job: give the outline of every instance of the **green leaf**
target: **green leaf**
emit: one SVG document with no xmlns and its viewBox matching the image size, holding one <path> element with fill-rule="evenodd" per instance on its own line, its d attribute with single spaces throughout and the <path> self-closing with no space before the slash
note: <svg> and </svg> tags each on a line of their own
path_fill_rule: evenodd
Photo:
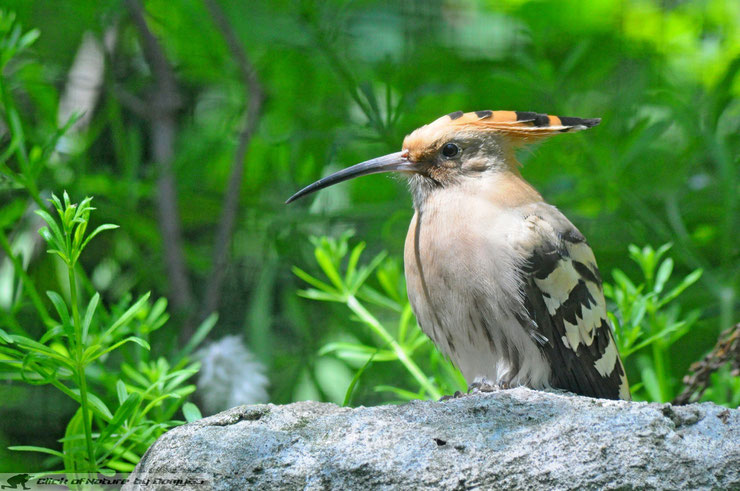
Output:
<svg viewBox="0 0 740 491">
<path fill-rule="evenodd" d="M 156 300 L 152 306 L 144 323 L 149 326 L 147 330 L 148 332 L 152 332 L 159 328 L 167 321 L 169 317 L 166 311 L 167 305 L 168 304 L 167 299 L 162 297 Z"/>
<path fill-rule="evenodd" d="M 91 406 L 99 412 L 97 413 L 107 421 L 111 420 L 113 416 L 111 412 L 103 401 L 98 397 L 94 394 L 88 391 L 87 395 L 88 401 Z M 71 391 L 76 397 L 79 402 L 80 399 L 80 392 L 78 388 L 71 389 Z"/>
<path fill-rule="evenodd" d="M 335 266 L 332 259 L 324 249 L 319 248 L 315 250 L 315 257 L 319 265 L 325 274 L 339 291 L 344 291 L 346 287 Z"/>
<path fill-rule="evenodd" d="M 348 406 L 351 400 L 351 397 L 355 387 L 365 370 L 370 366 L 379 350 L 376 350 L 368 359 L 366 363 L 356 372 L 351 381 L 347 389 L 342 405 L 344 407 Z"/>
<path fill-rule="evenodd" d="M 110 468 L 118 472 L 125 473 L 131 473 L 135 469 L 136 465 L 132 463 L 124 462 L 117 460 L 115 461 L 109 461 L 107 464 Z"/>
<path fill-rule="evenodd" d="M 54 206 L 57 212 L 60 216 L 63 212 L 64 207 L 59 199 L 56 195 L 56 194 L 52 193 L 50 200 Z"/>
<path fill-rule="evenodd" d="M 84 363 L 89 363 L 108 353 L 113 351 L 125 344 L 130 342 L 134 342 L 148 351 L 151 349 L 151 348 L 148 342 L 136 336 L 130 336 L 117 342 L 105 349 L 96 353 L 92 351 L 86 356 L 84 358 Z"/>
<path fill-rule="evenodd" d="M 64 236 L 56 221 L 51 216 L 51 215 L 44 210 L 35 210 L 35 213 L 42 217 L 42 218 L 47 224 L 52 233 L 50 237 L 45 236 L 41 231 L 43 228 L 39 231 L 44 239 L 51 243 L 58 249 L 64 249 L 65 239 L 64 241 Z"/>
<path fill-rule="evenodd" d="M 64 330 L 71 341 L 75 339 L 74 329 L 66 303 L 60 295 L 53 291 L 46 291 L 47 295 L 51 300 L 60 317 L 61 323 Z"/>
<path fill-rule="evenodd" d="M 178 387 L 186 380 L 190 378 L 194 375 L 198 373 L 198 368 L 189 368 L 184 369 L 175 371 L 167 375 L 163 380 L 167 382 L 163 390 L 166 391 L 174 391 L 176 387 Z"/>
<path fill-rule="evenodd" d="M 19 40 L 17 45 L 19 50 L 25 49 L 34 43 L 38 39 L 40 35 L 40 31 L 37 29 L 32 29 L 22 36 Z"/>
<path fill-rule="evenodd" d="M 414 314 L 409 302 L 406 302 L 402 309 L 401 314 L 398 325 L 398 335 L 397 333 L 398 342 L 403 345 L 405 343 L 408 330 L 412 320 L 414 318 Z M 416 325 L 416 322 L 413 322 L 414 326 Z"/>
<path fill-rule="evenodd" d="M 146 388 L 150 385 L 150 381 L 138 370 L 126 363 L 121 364 L 121 370 L 132 380 L 136 383 L 142 388 Z"/>
<path fill-rule="evenodd" d="M 196 391 L 196 386 L 194 385 L 186 385 L 171 391 L 181 399 L 183 399 L 191 394 Z"/>
<path fill-rule="evenodd" d="M 655 253 L 655 262 L 657 263 L 668 250 L 670 250 L 674 243 L 670 242 L 660 246 Z"/>
<path fill-rule="evenodd" d="M 325 292 L 329 293 L 333 293 L 337 295 L 341 295 L 341 293 L 337 290 L 331 286 L 315 278 L 306 272 L 299 268 L 294 266 L 292 269 L 292 272 L 301 279 L 306 282 L 318 289 Z"/>
<path fill-rule="evenodd" d="M 674 264 L 672 259 L 670 258 L 665 259 L 660 266 L 656 275 L 655 284 L 653 290 L 654 293 L 658 294 L 662 292 L 664 287 L 672 272 Z"/>
<path fill-rule="evenodd" d="M 355 280 L 358 287 L 364 283 L 368 277 L 382 262 L 386 258 L 387 254 L 385 250 L 374 257 L 372 261 L 366 266 L 360 269 Z M 356 291 L 356 287 L 353 291 Z"/>
<path fill-rule="evenodd" d="M 612 275 L 617 285 L 630 294 L 633 294 L 638 290 L 634 284 L 625 273 L 618 269 L 614 269 L 612 272 Z"/>
<path fill-rule="evenodd" d="M 8 344 L 13 344 L 13 340 L 11 336 L 7 333 L 4 330 L 0 329 L 0 340 L 5 343 Z"/>
<path fill-rule="evenodd" d="M 82 341 L 83 345 L 86 345 L 89 328 L 91 324 L 93 317 L 94 313 L 96 309 L 100 298 L 100 294 L 96 292 L 89 302 L 85 312 L 85 314 L 82 325 Z"/>
<path fill-rule="evenodd" d="M 310 289 L 306 290 L 298 290 L 297 294 L 302 297 L 317 301 L 343 302 L 344 300 L 343 298 L 338 296 L 337 294 L 324 292 L 314 289 Z"/>
<path fill-rule="evenodd" d="M 119 328 L 125 325 L 144 308 L 149 297 L 150 293 L 149 292 L 144 295 L 132 306 L 117 319 L 105 332 L 101 338 L 104 339 L 111 335 Z"/>
<path fill-rule="evenodd" d="M 100 448 L 101 444 L 109 438 L 122 427 L 126 420 L 139 406 L 142 400 L 142 396 L 138 393 L 131 393 L 126 399 L 124 403 L 119 406 L 109 423 L 105 427 L 101 433 L 96 443 L 96 447 Z"/>
<path fill-rule="evenodd" d="M 646 362 L 642 367 L 640 372 L 641 374 L 641 380 L 643 383 L 650 400 L 659 402 L 663 402 L 663 398 L 659 381 L 655 371 L 653 367 Z"/>
<path fill-rule="evenodd" d="M 71 221 L 73 222 L 82 224 L 82 223 L 86 222 L 89 217 L 89 212 L 94 209 L 90 205 L 91 200 L 92 202 L 92 197 L 86 197 L 76 206 L 76 210 L 74 215 Z"/>
<path fill-rule="evenodd" d="M 116 391 L 119 404 L 123 404 L 123 403 L 128 397 L 128 392 L 126 388 L 125 384 L 122 380 L 118 379 L 116 383 Z"/>
<path fill-rule="evenodd" d="M 188 423 L 191 423 L 200 419 L 202 419 L 202 415 L 198 407 L 194 404 L 190 402 L 186 402 L 182 408 L 183 413 Z"/>
<path fill-rule="evenodd" d="M 635 302 L 632 307 L 631 314 L 629 321 L 632 326 L 640 327 L 641 332 L 642 328 L 641 324 L 647 312 L 647 303 L 646 299 L 640 298 L 635 300 Z"/>
<path fill-rule="evenodd" d="M 62 334 L 66 334 L 64 329 L 62 325 L 59 325 L 47 330 L 38 341 L 42 344 L 46 344 L 49 341 L 56 338 Z"/>
<path fill-rule="evenodd" d="M 375 392 L 390 392 L 396 395 L 402 400 L 406 401 L 422 399 L 423 397 L 417 393 L 412 392 L 407 390 L 392 386 L 386 385 L 379 385 L 374 387 Z"/>
<path fill-rule="evenodd" d="M 406 298 L 406 292 L 405 288 L 399 286 L 401 276 L 396 262 L 392 260 L 388 260 L 381 264 L 380 268 L 377 271 L 376 276 L 386 294 L 398 303 L 403 303 Z"/>
<path fill-rule="evenodd" d="M 359 242 L 353 249 L 349 259 L 346 271 L 345 278 L 345 284 L 350 285 L 350 289 L 355 290 L 354 285 L 354 277 L 357 265 L 360 257 L 366 245 L 365 242 Z"/>
<path fill-rule="evenodd" d="M 677 297 L 685 290 L 690 286 L 700 279 L 703 273 L 703 269 L 697 269 L 688 275 L 681 281 L 679 285 L 674 288 L 661 299 L 659 300 L 658 305 L 659 308 L 665 305 Z"/>
<path fill-rule="evenodd" d="M 69 196 L 66 190 L 63 191 L 64 211 L 67 212 L 74 206 L 73 205 Z"/>
<path fill-rule="evenodd" d="M 678 322 L 680 323 L 675 323 L 668 326 L 656 334 L 649 337 L 645 339 L 636 345 L 632 346 L 620 353 L 625 358 L 631 354 L 659 340 L 663 339 L 669 335 L 673 332 L 679 329 L 684 326 L 685 322 Z"/>
<path fill-rule="evenodd" d="M 14 343 L 26 349 L 26 350 L 35 352 L 41 354 L 58 361 L 67 366 L 73 369 L 72 360 L 58 352 L 44 345 L 24 336 L 16 335 L 9 335 L 14 342 Z"/>
<path fill-rule="evenodd" d="M 420 332 L 418 336 L 409 344 L 404 348 L 409 356 L 419 347 L 423 345 L 432 342 L 427 336 Z"/>
<path fill-rule="evenodd" d="M 82 410 L 80 407 L 75 413 L 68 423 L 63 441 L 63 460 L 66 473 L 74 473 L 88 470 L 86 463 L 86 454 Z"/>
<path fill-rule="evenodd" d="M 361 286 L 361 287 L 357 293 L 357 297 L 363 300 L 366 300 L 377 305 L 393 310 L 397 312 L 401 312 L 403 307 L 397 302 L 365 284 Z"/>
<path fill-rule="evenodd" d="M 99 226 L 90 234 L 87 237 L 82 244 L 79 249 L 78 254 L 82 252 L 88 243 L 97 235 L 103 231 L 115 229 L 119 228 L 119 226 L 114 224 L 104 224 Z"/>
<path fill-rule="evenodd" d="M 157 397 L 147 404 L 141 413 L 142 417 L 146 415 L 151 409 L 160 405 L 164 401 L 168 399 L 181 399 L 182 396 L 172 393 L 167 393 Z"/>
<path fill-rule="evenodd" d="M 349 360 L 359 360 L 365 363 L 370 356 L 374 356 L 375 361 L 394 361 L 399 358 L 394 352 L 360 344 L 345 342 L 332 342 L 325 345 L 318 350 L 318 355 L 322 356 L 333 353 L 339 358 Z"/>
<path fill-rule="evenodd" d="M 9 446 L 8 449 L 14 451 L 38 452 L 47 454 L 52 455 L 58 457 L 64 458 L 64 454 L 62 452 L 44 447 L 32 446 Z"/>
<path fill-rule="evenodd" d="M 183 358 L 190 355 L 203 341 L 211 331 L 216 324 L 219 318 L 218 314 L 214 312 L 204 319 L 193 335 L 175 358 L 175 363 L 179 362 Z"/>
</svg>

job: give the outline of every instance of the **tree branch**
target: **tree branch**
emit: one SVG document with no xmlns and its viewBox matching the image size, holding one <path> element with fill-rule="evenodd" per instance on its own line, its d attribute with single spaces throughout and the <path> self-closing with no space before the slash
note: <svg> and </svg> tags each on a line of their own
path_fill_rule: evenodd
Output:
<svg viewBox="0 0 740 491">
<path fill-rule="evenodd" d="M 240 193 L 245 167 L 245 158 L 249 143 L 258 123 L 265 97 L 255 69 L 220 6 L 215 0 L 204 0 L 210 14 L 225 40 L 238 68 L 246 88 L 247 100 L 243 123 L 234 157 L 215 240 L 212 267 L 206 286 L 202 313 L 204 317 L 218 308 L 229 255 L 229 249 L 238 210 Z"/>
<path fill-rule="evenodd" d="M 183 311 L 192 306 L 192 292 L 185 265 L 175 180 L 172 169 L 172 162 L 174 158 L 174 145 L 176 130 L 176 112 L 181 104 L 174 73 L 160 44 L 147 25 L 144 10 L 139 0 L 125 0 L 135 25 L 141 37 L 144 56 L 154 76 L 155 89 L 150 98 L 148 114 L 151 124 L 152 154 L 159 167 L 159 175 L 157 183 L 158 195 L 158 216 L 170 286 L 170 298 L 176 310 Z"/>
</svg>

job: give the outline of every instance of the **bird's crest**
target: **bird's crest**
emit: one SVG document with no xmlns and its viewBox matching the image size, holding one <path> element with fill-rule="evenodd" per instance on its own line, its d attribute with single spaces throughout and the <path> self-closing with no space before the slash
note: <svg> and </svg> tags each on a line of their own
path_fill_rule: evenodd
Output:
<svg viewBox="0 0 740 491">
<path fill-rule="evenodd" d="M 493 132 L 503 134 L 514 146 L 538 140 L 559 133 L 574 132 L 590 128 L 599 124 L 600 118 L 587 119 L 581 118 L 557 116 L 530 112 L 498 110 L 500 111 L 482 110 L 483 111 L 467 112 L 457 111 L 441 117 L 416 131 L 428 135 L 446 133 L 452 131 L 466 130 L 471 131 Z"/>
</svg>

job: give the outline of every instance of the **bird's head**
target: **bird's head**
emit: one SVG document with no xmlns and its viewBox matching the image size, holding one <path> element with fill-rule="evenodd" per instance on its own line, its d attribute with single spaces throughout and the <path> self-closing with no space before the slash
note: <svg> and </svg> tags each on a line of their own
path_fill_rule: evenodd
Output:
<svg viewBox="0 0 740 491">
<path fill-rule="evenodd" d="M 481 111 L 465 113 L 459 111 L 447 115 L 415 130 L 405 138 L 401 151 L 366 161 L 344 169 L 317 181 L 301 190 L 288 199 L 288 203 L 331 185 L 364 175 L 385 172 L 397 172 L 408 175 L 416 203 L 434 189 L 449 187 L 467 178 L 478 178 L 490 173 L 516 169 L 517 162 L 513 155 L 513 148 L 558 133 L 578 131 L 597 125 L 601 119 L 587 119 L 552 116 L 530 112 L 504 111 Z"/>
</svg>

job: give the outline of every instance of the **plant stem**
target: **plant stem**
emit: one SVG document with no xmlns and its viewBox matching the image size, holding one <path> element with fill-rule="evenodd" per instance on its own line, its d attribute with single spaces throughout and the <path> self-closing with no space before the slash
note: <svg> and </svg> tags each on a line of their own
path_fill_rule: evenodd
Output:
<svg viewBox="0 0 740 491">
<path fill-rule="evenodd" d="M 657 339 L 651 345 L 656 376 L 658 382 L 660 402 L 667 401 L 668 383 L 665 372 L 665 362 L 664 357 L 665 351 L 663 339 Z M 650 328 L 650 335 L 653 336 L 661 330 L 657 326 L 657 317 L 655 312 L 656 306 L 649 303 L 648 308 L 648 316 Z M 649 287 L 652 291 L 652 286 Z"/>
<path fill-rule="evenodd" d="M 44 209 L 46 205 L 40 196 L 39 190 L 33 175 L 26 147 L 26 140 L 21 120 L 9 90 L 5 89 L 8 85 L 5 80 L 0 77 L 0 94 L 6 109 L 6 120 L 12 136 L 11 140 L 16 142 L 16 154 L 23 178 L 23 184 L 30 195 L 40 208 Z"/>
<path fill-rule="evenodd" d="M 80 403 L 82 411 L 83 423 L 89 462 L 89 470 L 94 473 L 96 462 L 92 439 L 92 428 L 89 410 L 89 404 L 87 394 L 87 388 L 85 370 L 85 365 L 82 360 L 84 349 L 84 342 L 82 338 L 82 328 L 77 300 L 77 291 L 74 264 L 69 264 L 68 271 L 70 288 L 71 304 L 73 316 L 75 338 L 74 342 L 80 391 Z"/>
<path fill-rule="evenodd" d="M 377 319 L 368 311 L 364 307 L 353 295 L 348 295 L 346 302 L 349 308 L 364 322 L 372 328 L 384 341 L 389 344 L 401 362 L 427 393 L 434 399 L 440 399 L 442 395 L 427 378 L 420 369 L 408 356 L 404 350 L 399 344 L 387 331 Z"/>
</svg>

